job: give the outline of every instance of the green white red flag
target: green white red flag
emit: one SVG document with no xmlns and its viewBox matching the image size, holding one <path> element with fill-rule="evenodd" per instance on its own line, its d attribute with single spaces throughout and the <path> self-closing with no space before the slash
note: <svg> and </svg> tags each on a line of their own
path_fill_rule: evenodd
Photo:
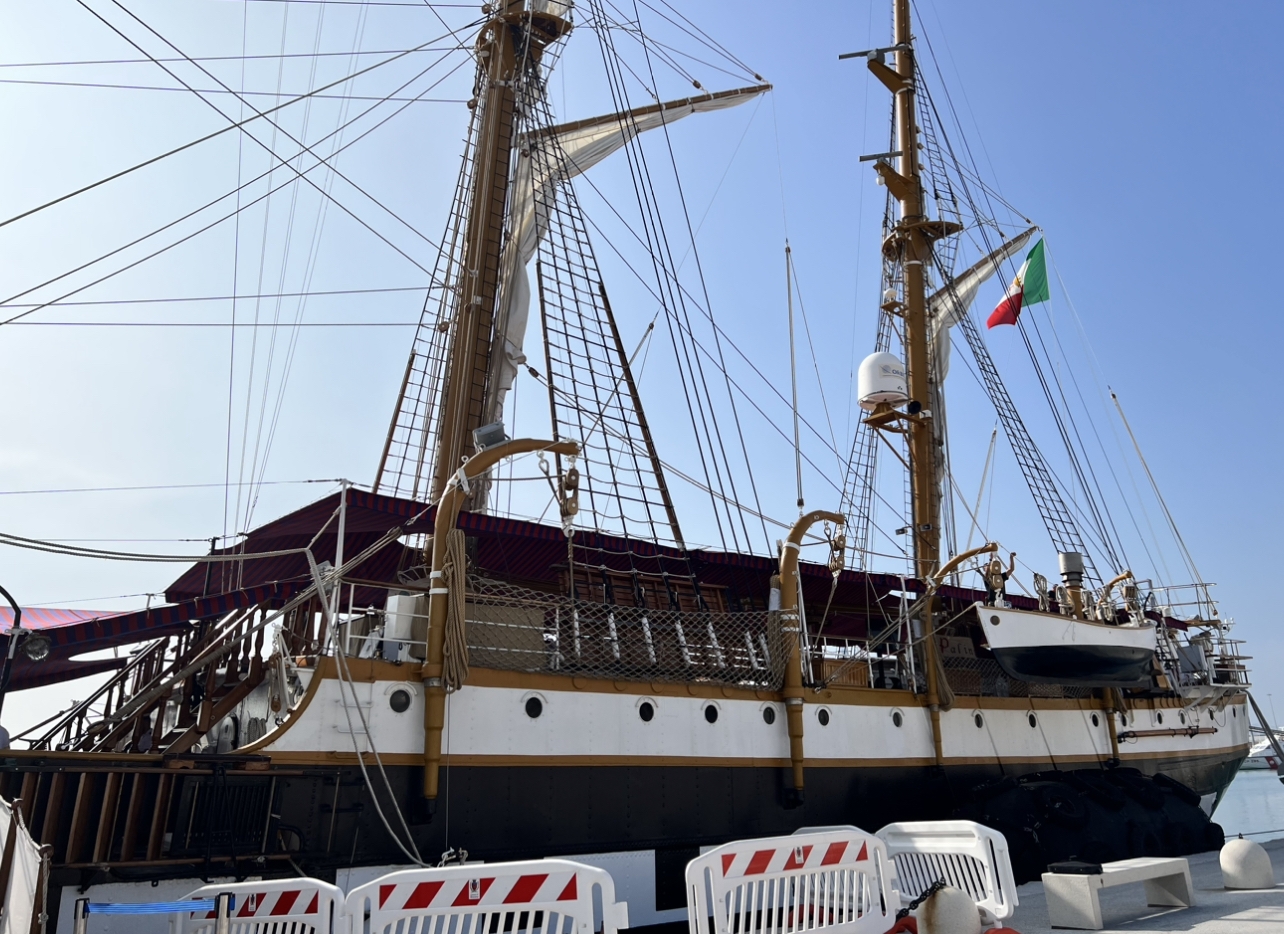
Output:
<svg viewBox="0 0 1284 934">
<path fill-rule="evenodd" d="M 1021 311 L 1024 307 L 1048 300 L 1050 296 L 1044 253 L 1044 244 L 1041 238 L 1030 251 L 1004 296 L 987 319 L 987 329 L 1000 325 L 1015 325 Z"/>
</svg>

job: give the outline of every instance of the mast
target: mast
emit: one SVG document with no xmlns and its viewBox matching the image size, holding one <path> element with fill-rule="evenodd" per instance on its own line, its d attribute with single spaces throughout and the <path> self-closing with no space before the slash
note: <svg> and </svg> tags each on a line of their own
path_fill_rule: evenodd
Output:
<svg viewBox="0 0 1284 934">
<path fill-rule="evenodd" d="M 456 309 L 446 363 L 445 387 L 430 498 L 435 501 L 442 494 L 447 480 L 475 450 L 472 432 L 484 424 L 487 388 L 490 374 L 495 309 L 500 277 L 500 259 L 505 229 L 505 215 L 511 178 L 512 147 L 516 117 L 516 80 L 520 72 L 537 62 L 543 49 L 570 29 L 568 21 L 543 9 L 555 7 L 560 12 L 563 4 L 534 0 L 528 10 L 526 0 L 498 0 L 491 20 L 482 28 L 477 41 L 478 91 L 475 105 L 481 109 L 473 158 L 471 186 Z"/>
<path fill-rule="evenodd" d="M 925 263 L 931 260 L 931 243 L 924 230 L 923 195 L 918 162 L 918 132 L 915 107 L 914 70 L 909 0 L 894 0 L 894 43 L 896 47 L 896 73 L 903 83 L 895 98 L 900 174 L 907 180 L 900 197 L 900 220 L 894 230 L 901 257 L 905 314 L 905 338 L 908 394 L 912 411 L 907 427 L 912 475 L 912 509 L 914 550 L 918 579 L 930 580 L 940 563 L 939 494 L 930 407 L 931 394 L 927 319 Z"/>
<path fill-rule="evenodd" d="M 934 580 L 940 565 L 940 495 L 932 405 L 931 339 L 928 316 L 926 265 L 932 260 L 934 240 L 959 232 L 959 224 L 927 218 L 922 184 L 916 113 L 915 74 L 910 0 L 893 0 L 894 33 L 892 47 L 843 56 L 866 55 L 868 68 L 894 95 L 897 151 L 876 156 L 875 169 L 899 205 L 898 220 L 883 245 L 884 257 L 900 266 L 902 274 L 902 299 L 882 306 L 887 313 L 903 316 L 907 398 L 904 414 L 890 408 L 876 411 L 866 422 L 876 429 L 905 432 L 910 456 L 913 546 L 916 576 L 925 583 Z M 936 763 L 941 766 L 943 759 L 940 721 L 940 666 L 934 633 L 935 599 L 930 593 L 923 602 L 921 620 L 927 682 L 927 703 L 931 715 Z M 884 63 L 888 52 L 895 54 L 895 69 Z M 888 159 L 898 159 L 898 169 L 894 169 Z M 904 427 L 892 427 L 893 422 L 902 422 Z"/>
</svg>

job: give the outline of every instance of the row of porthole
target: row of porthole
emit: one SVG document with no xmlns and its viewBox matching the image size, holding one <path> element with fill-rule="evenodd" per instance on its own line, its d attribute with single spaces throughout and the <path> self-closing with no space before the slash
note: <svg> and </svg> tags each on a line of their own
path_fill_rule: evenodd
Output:
<svg viewBox="0 0 1284 934">
<path fill-rule="evenodd" d="M 411 695 L 405 688 L 398 688 L 389 694 L 389 705 L 394 712 L 405 712 L 411 704 Z M 536 719 L 542 712 L 543 704 L 539 697 L 531 696 L 525 701 L 525 709 L 528 716 Z M 644 722 L 651 722 L 655 713 L 654 703 L 644 700 L 638 707 L 639 715 Z M 829 710 L 822 707 L 817 712 L 817 720 L 823 726 L 827 726 L 832 718 Z M 718 715 L 716 706 L 710 704 L 705 707 L 705 718 L 711 723 L 716 722 Z M 764 707 L 763 718 L 768 725 L 774 724 L 776 715 L 773 707 Z M 900 711 L 893 710 L 892 717 L 895 726 L 900 727 L 904 721 Z M 973 718 L 977 729 L 983 726 L 982 716 L 978 711 Z M 1093 713 L 1090 718 L 1094 728 L 1100 725 L 1099 714 Z M 1157 711 L 1154 716 L 1157 724 L 1164 723 L 1163 711 Z M 1181 725 L 1188 723 L 1185 711 L 1179 711 L 1178 715 Z M 1032 728 L 1037 726 L 1035 715 L 1031 712 L 1027 717 Z M 1127 714 L 1120 713 L 1120 725 L 1128 726 Z M 1231 717 L 1237 717 L 1237 710 L 1231 706 Z"/>
<path fill-rule="evenodd" d="M 543 712 L 543 701 L 537 696 L 529 696 L 524 703 L 525 714 L 532 719 L 538 718 Z M 637 706 L 639 718 L 644 722 L 651 722 L 655 715 L 655 705 L 649 701 L 643 701 Z M 717 722 L 719 715 L 719 708 L 713 704 L 709 704 L 704 707 L 703 714 L 706 721 L 711 724 Z M 777 719 L 774 707 L 768 706 L 762 709 L 763 720 L 768 725 L 773 725 Z M 821 726 L 828 726 L 831 721 L 831 715 L 828 709 L 820 708 L 817 712 L 817 719 Z M 902 723 L 900 712 L 896 710 L 893 714 L 893 721 L 898 728 Z"/>
<path fill-rule="evenodd" d="M 410 706 L 410 695 L 405 691 L 394 691 L 388 703 L 399 713 Z M 525 700 L 526 716 L 534 719 L 544 712 L 544 704 L 541 699 L 531 696 Z M 645 723 L 650 723 L 655 717 L 655 705 L 649 700 L 644 700 L 638 706 L 638 717 Z M 705 722 L 718 723 L 718 707 L 714 704 L 705 704 Z M 776 720 L 776 707 L 763 707 L 763 722 L 771 727 Z M 820 726 L 829 726 L 829 709 L 822 707 L 814 714 Z M 906 720 L 899 710 L 892 710 L 891 715 L 892 726 L 900 727 Z M 985 720 L 978 711 L 972 714 L 972 720 L 978 730 L 985 725 Z M 1040 725 L 1034 713 L 1026 714 L 1026 720 L 1032 729 Z M 1127 714 L 1120 713 L 1120 724 L 1127 727 Z M 1102 725 L 1098 716 L 1093 713 L 1093 727 Z M 1156 722 L 1163 723 L 1163 712 L 1158 712 L 1156 716 Z M 1177 714 L 1181 722 L 1186 723 L 1185 711 Z M 1235 709 L 1231 707 L 1230 716 L 1235 717 Z"/>
</svg>

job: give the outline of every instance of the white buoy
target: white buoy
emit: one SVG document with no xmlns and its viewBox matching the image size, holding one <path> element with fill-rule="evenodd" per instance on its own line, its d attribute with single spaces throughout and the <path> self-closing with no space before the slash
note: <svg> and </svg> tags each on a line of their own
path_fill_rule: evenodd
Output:
<svg viewBox="0 0 1284 934">
<path fill-rule="evenodd" d="M 1240 837 L 1227 842 L 1220 851 L 1220 863 L 1225 889 L 1268 889 L 1276 887 L 1272 863 L 1266 850 L 1259 844 Z"/>
<path fill-rule="evenodd" d="M 915 910 L 919 934 L 981 934 L 982 927 L 980 911 L 975 901 L 960 889 L 950 886 L 946 886 L 931 896 Z"/>
</svg>

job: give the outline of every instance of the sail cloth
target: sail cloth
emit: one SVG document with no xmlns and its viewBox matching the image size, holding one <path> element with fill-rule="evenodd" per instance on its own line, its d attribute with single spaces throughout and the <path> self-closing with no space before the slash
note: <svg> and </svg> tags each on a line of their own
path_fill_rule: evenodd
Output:
<svg viewBox="0 0 1284 934">
<path fill-rule="evenodd" d="M 930 297 L 927 303 L 931 344 L 933 351 L 937 385 L 943 384 L 949 370 L 951 343 L 948 330 L 960 321 L 974 302 L 980 286 L 1000 270 L 1002 262 L 1018 252 L 1026 245 L 1039 228 L 1032 227 L 1005 242 Z"/>
<path fill-rule="evenodd" d="M 497 319 L 497 349 L 501 351 L 494 402 L 489 421 L 501 419 L 505 397 L 525 359 L 523 348 L 532 294 L 526 269 L 548 231 L 548 207 L 552 202 L 555 186 L 586 171 L 645 131 L 674 122 L 692 114 L 731 108 L 767 92 L 772 86 L 764 84 L 669 102 L 565 124 L 522 137 L 515 149 L 518 154 L 511 189 L 511 236 L 501 258 L 502 281 Z M 531 157 L 537 146 L 540 158 Z"/>
</svg>

